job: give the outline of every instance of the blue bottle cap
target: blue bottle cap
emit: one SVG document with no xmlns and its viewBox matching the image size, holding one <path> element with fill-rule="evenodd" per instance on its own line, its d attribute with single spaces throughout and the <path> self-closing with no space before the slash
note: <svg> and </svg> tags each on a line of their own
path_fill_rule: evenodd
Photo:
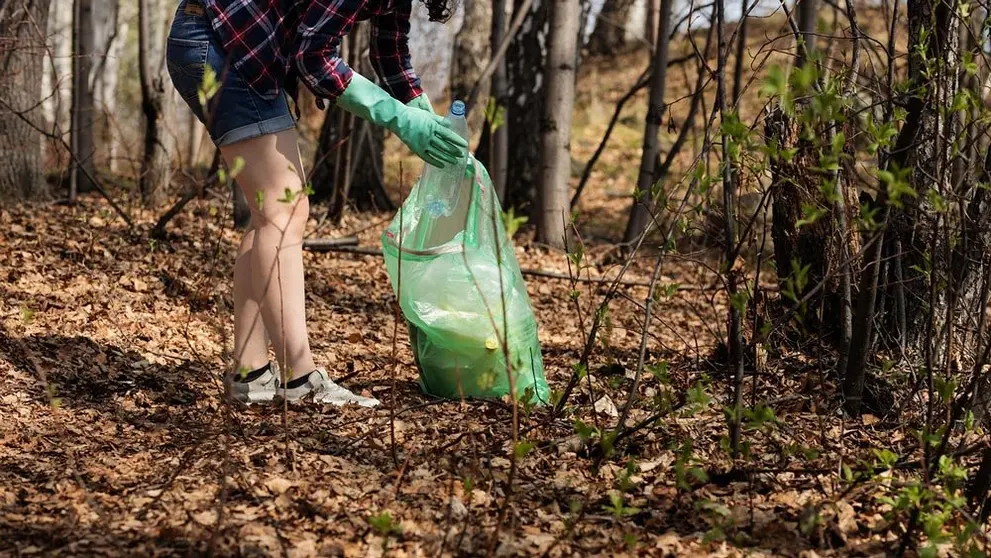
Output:
<svg viewBox="0 0 991 558">
<path fill-rule="evenodd" d="M 452 104 L 450 110 L 450 114 L 457 116 L 465 116 L 466 107 L 464 103 L 460 100 L 455 100 Z"/>
</svg>

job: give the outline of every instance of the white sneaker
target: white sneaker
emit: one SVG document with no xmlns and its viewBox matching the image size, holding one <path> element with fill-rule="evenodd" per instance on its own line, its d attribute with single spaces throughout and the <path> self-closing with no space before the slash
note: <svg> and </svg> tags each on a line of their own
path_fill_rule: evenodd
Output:
<svg viewBox="0 0 991 558">
<path fill-rule="evenodd" d="M 228 395 L 234 400 L 246 404 L 271 402 L 277 393 L 279 386 L 279 371 L 276 363 L 270 363 L 264 368 L 248 374 L 235 373 L 228 375 L 225 379 Z"/>
<path fill-rule="evenodd" d="M 334 383 L 329 377 L 322 366 L 305 376 L 289 380 L 285 386 L 278 389 L 278 395 L 290 401 L 296 401 L 312 393 L 314 403 L 328 403 L 338 406 L 349 404 L 356 404 L 363 407 L 375 407 L 380 403 L 377 399 L 360 396 Z"/>
</svg>

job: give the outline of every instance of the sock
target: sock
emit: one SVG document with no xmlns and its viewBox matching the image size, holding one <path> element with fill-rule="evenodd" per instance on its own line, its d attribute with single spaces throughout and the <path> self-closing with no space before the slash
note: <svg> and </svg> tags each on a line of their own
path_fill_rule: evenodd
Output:
<svg viewBox="0 0 991 558">
<path fill-rule="evenodd" d="M 313 372 L 290 380 L 287 384 L 287 389 L 295 389 L 304 385 L 308 381 L 309 377 Z"/>
<path fill-rule="evenodd" d="M 272 364 L 268 363 L 262 367 L 248 373 L 242 377 L 240 373 L 241 372 L 235 373 L 235 381 L 243 383 L 249 383 L 254 381 L 260 377 L 266 372 L 270 370 Z"/>
</svg>

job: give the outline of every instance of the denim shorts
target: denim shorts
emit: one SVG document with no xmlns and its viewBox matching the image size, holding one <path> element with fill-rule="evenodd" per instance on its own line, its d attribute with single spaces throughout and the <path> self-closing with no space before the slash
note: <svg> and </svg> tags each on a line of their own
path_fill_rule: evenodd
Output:
<svg viewBox="0 0 991 558">
<path fill-rule="evenodd" d="M 230 64 L 211 26 L 202 4 L 196 0 L 181 0 L 168 37 L 166 57 L 169 74 L 176 89 L 198 118 L 207 128 L 215 144 L 221 146 L 294 128 L 295 124 L 284 91 L 274 100 L 267 100 L 258 95 Z M 220 90 L 202 106 L 198 97 L 207 64 L 214 70 Z"/>
</svg>

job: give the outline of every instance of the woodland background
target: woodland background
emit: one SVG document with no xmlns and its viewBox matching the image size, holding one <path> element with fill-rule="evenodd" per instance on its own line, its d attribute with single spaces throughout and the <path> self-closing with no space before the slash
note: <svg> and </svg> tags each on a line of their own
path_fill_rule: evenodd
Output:
<svg viewBox="0 0 991 558">
<path fill-rule="evenodd" d="M 237 409 L 224 402 L 219 373 L 231 359 L 231 268 L 246 205 L 199 125 L 173 94 L 162 58 L 173 2 L 153 0 L 0 0 L 0 373 L 0 552 L 16 555 L 645 556 L 986 555 L 988 545 L 991 378 L 988 304 L 991 285 L 988 106 L 989 5 L 969 0 L 743 2 L 720 0 L 466 0 L 447 26 L 429 23 L 418 3 L 412 36 L 414 62 L 439 111 L 454 97 L 469 101 L 473 149 L 495 180 L 538 320 L 554 404 L 535 408 L 515 400 L 440 402 L 423 395 L 377 241 L 422 166 L 397 140 L 337 110 L 319 111 L 304 94 L 299 133 L 315 194 L 306 251 L 310 331 L 318 358 L 342 384 L 385 401 L 379 410 L 307 407 Z M 343 54 L 367 76 L 367 27 L 357 27 Z"/>
</svg>

